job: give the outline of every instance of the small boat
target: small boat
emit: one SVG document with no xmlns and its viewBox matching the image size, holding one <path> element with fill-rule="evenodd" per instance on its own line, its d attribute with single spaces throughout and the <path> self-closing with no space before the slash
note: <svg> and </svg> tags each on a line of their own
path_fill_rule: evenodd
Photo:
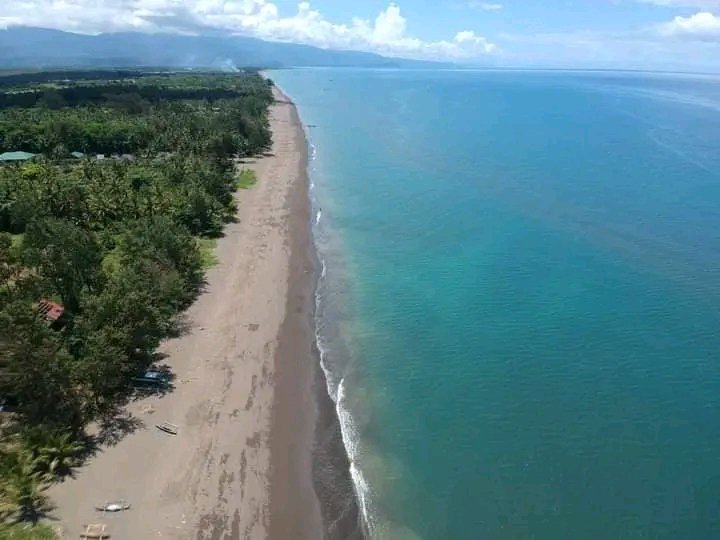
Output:
<svg viewBox="0 0 720 540">
<path fill-rule="evenodd" d="M 103 504 L 95 507 L 97 511 L 108 512 L 119 512 L 129 510 L 131 506 L 127 501 L 123 500 L 118 500 L 116 501 L 110 501 Z"/>
<path fill-rule="evenodd" d="M 160 430 L 166 433 L 173 435 L 177 435 L 178 431 L 178 426 L 174 424 L 168 422 L 164 422 L 161 424 L 157 424 L 156 427 Z"/>
</svg>

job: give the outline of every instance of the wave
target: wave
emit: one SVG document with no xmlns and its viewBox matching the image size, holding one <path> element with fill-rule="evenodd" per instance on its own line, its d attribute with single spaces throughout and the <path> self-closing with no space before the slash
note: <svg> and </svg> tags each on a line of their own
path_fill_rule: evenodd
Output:
<svg viewBox="0 0 720 540">
<path fill-rule="evenodd" d="M 306 140 L 308 141 L 308 156 L 309 164 L 315 161 L 317 156 L 317 146 L 309 142 L 309 134 L 303 123 L 303 128 L 305 132 L 306 136 Z M 314 180 L 310 174 L 310 172 L 308 169 L 309 179 L 309 186 L 310 190 L 314 190 L 315 186 Z"/>
<path fill-rule="evenodd" d="M 324 375 L 328 394 L 334 403 L 343 445 L 350 464 L 350 476 L 352 481 L 354 494 L 361 514 L 362 524 L 366 537 L 373 538 L 374 525 L 371 512 L 370 487 L 358 464 L 359 452 L 359 437 L 350 411 L 346 405 L 346 378 L 333 371 L 330 366 L 329 357 L 328 337 L 323 334 L 324 321 L 322 315 L 326 307 L 323 294 L 327 286 L 327 262 L 318 240 L 323 235 L 322 224 L 323 213 L 318 203 L 315 183 L 313 179 L 312 170 L 308 170 L 309 179 L 310 199 L 314 215 L 312 231 L 313 244 L 320 269 L 315 294 L 315 344 L 319 353 L 320 365 Z M 311 163 L 317 159 L 317 147 L 308 141 L 308 149 Z"/>
<path fill-rule="evenodd" d="M 346 379 L 342 378 L 338 387 L 336 403 L 336 410 L 340 423 L 342 436 L 344 443 L 350 462 L 350 471 L 362 516 L 370 537 L 373 538 L 374 525 L 371 518 L 370 505 L 370 488 L 361 470 L 357 464 L 357 460 L 359 452 L 358 443 L 358 436 L 353 421 L 352 417 L 348 410 L 344 405 L 345 399 L 345 383 Z"/>
<path fill-rule="evenodd" d="M 328 357 L 329 351 L 322 331 L 323 323 L 321 315 L 323 308 L 323 285 L 327 276 L 327 264 L 316 244 L 316 248 L 321 269 L 315 297 L 316 314 L 315 325 L 315 337 L 316 347 L 319 352 L 320 364 L 324 374 L 328 393 L 335 405 L 336 414 L 339 422 L 342 441 L 347 456 L 350 463 L 350 473 L 353 484 L 354 491 L 362 517 L 363 525 L 369 537 L 373 537 L 373 522 L 370 510 L 370 491 L 369 486 L 358 464 L 359 450 L 359 439 L 352 416 L 346 405 L 346 377 L 341 377 L 338 384 L 333 387 L 333 381 L 337 379 L 337 374 L 333 372 L 329 364 Z"/>
</svg>

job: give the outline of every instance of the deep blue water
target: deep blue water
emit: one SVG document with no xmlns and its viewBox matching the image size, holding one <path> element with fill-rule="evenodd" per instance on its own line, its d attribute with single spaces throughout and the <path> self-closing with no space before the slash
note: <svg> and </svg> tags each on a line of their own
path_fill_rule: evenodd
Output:
<svg viewBox="0 0 720 540">
<path fill-rule="evenodd" d="M 316 154 L 311 166 L 314 204 L 322 213 L 314 233 L 327 270 L 319 291 L 319 332 L 332 393 L 339 402 L 355 478 L 374 539 L 720 538 L 720 80 L 711 77 L 615 73 L 296 70 L 270 74 L 298 104 Z"/>
</svg>

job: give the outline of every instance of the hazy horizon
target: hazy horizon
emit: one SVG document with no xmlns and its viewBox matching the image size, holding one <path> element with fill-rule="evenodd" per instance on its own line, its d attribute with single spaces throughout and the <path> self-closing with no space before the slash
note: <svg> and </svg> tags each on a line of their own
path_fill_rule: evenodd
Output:
<svg viewBox="0 0 720 540">
<path fill-rule="evenodd" d="M 635 70 L 720 72 L 720 0 L 611 0 L 579 5 L 558 0 L 551 0 L 540 6 L 527 1 L 485 2 L 474 0 L 441 0 L 430 5 L 420 0 L 372 0 L 359 5 L 348 0 L 301 2 L 293 0 L 110 0 L 100 3 L 83 0 L 59 3 L 48 0 L 29 0 L 0 7 L 0 29 L 22 26 L 93 35 L 120 32 L 160 33 L 212 37 L 234 35 L 257 38 L 271 42 L 308 45 L 331 51 L 353 51 L 379 54 L 391 58 L 439 61 L 471 66 L 517 68 L 630 69 Z"/>
</svg>

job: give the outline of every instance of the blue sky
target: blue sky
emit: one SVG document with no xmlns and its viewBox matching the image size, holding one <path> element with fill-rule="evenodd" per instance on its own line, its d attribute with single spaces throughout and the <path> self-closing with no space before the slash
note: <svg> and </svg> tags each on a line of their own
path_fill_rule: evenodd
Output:
<svg viewBox="0 0 720 540">
<path fill-rule="evenodd" d="M 47 27 L 85 33 L 120 31 L 204 33 L 219 31 L 326 47 L 370 51 L 392 56 L 451 61 L 467 65 L 521 67 L 623 68 L 711 71 L 720 72 L 720 0 L 395 0 L 315 0 L 309 1 L 281 0 L 0 0 L 0 26 L 25 25 Z"/>
<path fill-rule="evenodd" d="M 573 1 L 561 0 L 519 0 L 476 2 L 468 0 L 397 0 L 403 15 L 408 21 L 411 31 L 426 39 L 442 39 L 462 29 L 476 30 L 479 34 L 495 34 L 501 32 L 524 32 L 529 31 L 564 32 L 582 29 L 631 30 L 644 25 L 666 22 L 676 15 L 690 15 L 701 10 L 691 7 L 677 7 L 657 5 L 629 0 L 624 1 L 598 0 Z M 331 20 L 346 21 L 354 17 L 371 19 L 388 7 L 388 2 L 380 0 L 365 0 L 361 2 L 349 0 L 314 0 L 311 5 Z M 296 11 L 298 2 L 293 0 L 279 0 L 274 3 L 288 15 Z M 698 5 L 712 5 L 712 2 L 697 2 Z M 720 1 L 716 3 L 720 15 Z M 483 9 L 483 5 L 497 8 Z"/>
</svg>

